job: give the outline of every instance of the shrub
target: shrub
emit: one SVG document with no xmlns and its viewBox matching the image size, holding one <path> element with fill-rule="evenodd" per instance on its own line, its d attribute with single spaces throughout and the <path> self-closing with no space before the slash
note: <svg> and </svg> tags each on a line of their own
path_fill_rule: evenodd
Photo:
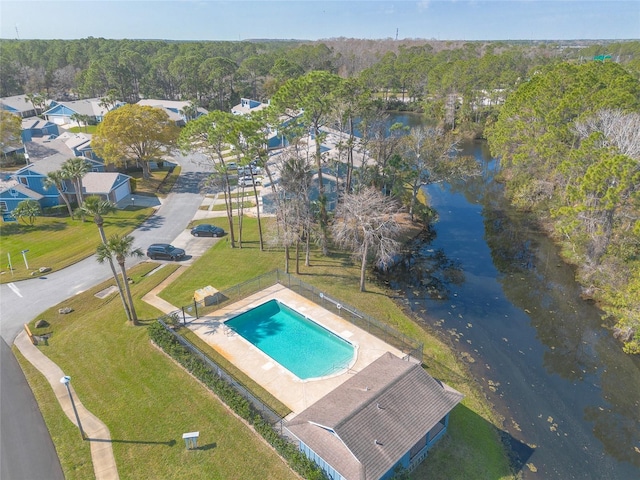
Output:
<svg viewBox="0 0 640 480">
<path fill-rule="evenodd" d="M 148 332 L 152 341 L 211 390 L 227 405 L 237 414 L 251 425 L 282 457 L 286 459 L 290 467 L 305 478 L 311 480 L 324 480 L 328 478 L 321 469 L 298 449 L 278 433 L 252 406 L 248 401 L 230 385 L 218 376 L 198 357 L 177 341 L 173 334 L 163 327 L 160 322 L 155 322 L 149 326 Z"/>
<path fill-rule="evenodd" d="M 55 206 L 47 207 L 43 209 L 43 214 L 46 216 L 58 216 L 56 217 L 64 216 L 68 216 L 68 210 L 66 206 L 67 205 L 57 205 Z"/>
</svg>

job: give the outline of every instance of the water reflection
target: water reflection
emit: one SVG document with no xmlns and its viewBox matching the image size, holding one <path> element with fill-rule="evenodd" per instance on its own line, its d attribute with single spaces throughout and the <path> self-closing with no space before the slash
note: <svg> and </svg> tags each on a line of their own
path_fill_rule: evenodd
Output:
<svg viewBox="0 0 640 480">
<path fill-rule="evenodd" d="M 512 211 L 503 199 L 501 185 L 492 180 L 496 167 L 483 143 L 469 144 L 463 154 L 474 154 L 482 164 L 484 175 L 465 183 L 430 187 L 427 192 L 440 217 L 432 234 L 421 238 L 405 261 L 388 274 L 387 280 L 405 296 L 410 307 L 429 324 L 452 338 L 473 362 L 469 366 L 505 418 L 505 428 L 516 438 L 536 448 L 530 461 L 538 470 L 537 475 L 524 468 L 523 478 L 640 478 L 640 359 L 624 355 L 606 327 L 610 325 L 595 306 L 581 298 L 579 286 L 574 282 L 574 271 L 562 262 L 555 247 L 529 219 Z"/>
</svg>

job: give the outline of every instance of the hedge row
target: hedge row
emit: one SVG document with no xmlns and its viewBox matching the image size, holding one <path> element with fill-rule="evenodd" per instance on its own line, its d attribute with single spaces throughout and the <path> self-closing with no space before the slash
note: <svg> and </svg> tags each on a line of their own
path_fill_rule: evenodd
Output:
<svg viewBox="0 0 640 480">
<path fill-rule="evenodd" d="M 292 469 L 308 480 L 324 480 L 328 478 L 320 468 L 291 443 L 282 437 L 260 414 L 252 405 L 231 386 L 219 377 L 198 357 L 177 341 L 175 337 L 158 322 L 154 322 L 148 329 L 152 341 L 161 348 L 177 362 L 204 384 L 237 414 L 253 426 L 256 431 L 286 460 Z"/>
</svg>

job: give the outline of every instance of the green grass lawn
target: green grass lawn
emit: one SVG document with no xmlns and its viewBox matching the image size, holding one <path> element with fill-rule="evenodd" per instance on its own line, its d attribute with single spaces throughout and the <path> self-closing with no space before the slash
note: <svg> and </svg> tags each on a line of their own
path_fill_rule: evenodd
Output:
<svg viewBox="0 0 640 480">
<path fill-rule="evenodd" d="M 97 125 L 83 125 L 82 127 L 78 126 L 69 128 L 69 131 L 75 133 L 82 133 L 95 134 L 97 127 Z"/>
<path fill-rule="evenodd" d="M 115 294 L 102 301 L 93 295 L 112 282 L 107 282 L 51 309 L 38 317 L 50 322 L 53 333 L 48 346 L 38 347 L 73 378 L 75 389 L 82 402 L 110 428 L 120 478 L 205 478 L 228 479 L 242 478 L 279 479 L 296 478 L 278 456 L 250 429 L 233 415 L 196 381 L 150 343 L 144 326 L 132 327 L 127 325 L 120 301 Z M 370 278 L 365 293 L 358 292 L 359 269 L 346 254 L 334 252 L 325 258 L 314 251 L 310 267 L 301 266 L 301 279 L 334 297 L 365 312 L 424 343 L 424 363 L 428 372 L 464 393 L 466 398 L 452 413 L 449 433 L 431 453 L 422 466 L 410 475 L 414 479 L 440 478 L 465 480 L 471 478 L 501 479 L 514 478 L 496 428 L 499 422 L 453 349 L 412 320 L 389 296 L 387 291 Z M 177 306 L 190 304 L 195 290 L 207 285 L 223 290 L 284 265 L 284 251 L 277 247 L 261 252 L 258 247 L 256 219 L 244 218 L 243 248 L 230 249 L 228 242 L 219 241 L 160 295 Z M 64 423 L 58 418 L 63 414 L 52 408 L 43 410 L 53 436 L 64 463 L 63 467 L 68 479 L 87 478 L 80 473 L 75 474 L 76 462 L 83 466 L 87 459 L 71 457 L 77 439 L 60 431 Z M 138 299 L 168 276 L 177 267 L 171 264 L 151 275 L 146 275 L 156 264 L 146 262 L 131 270 L 133 295 Z M 187 452 L 182 444 L 181 433 L 199 430 L 201 450 Z M 139 317 L 147 324 L 160 313 L 150 306 L 137 301 Z M 74 308 L 74 313 L 59 316 L 57 309 L 62 305 Z M 39 385 L 43 381 L 28 372 L 30 382 Z M 30 325 L 34 334 L 40 333 L 34 328 L 35 319 Z"/>
<path fill-rule="evenodd" d="M 101 301 L 93 295 L 113 282 L 105 283 L 63 303 L 75 310 L 69 315 L 59 315 L 56 307 L 39 316 L 52 324 L 45 330 L 54 332 L 47 346 L 38 347 L 71 377 L 78 397 L 87 408 L 101 419 L 110 429 L 120 479 L 240 479 L 249 478 L 272 479 L 296 479 L 288 467 L 260 437 L 226 408 L 217 398 L 150 343 L 145 326 L 133 327 L 128 325 L 116 293 Z M 73 453 L 84 446 L 72 424 L 61 420 L 63 413 L 52 408 L 42 409 L 62 460 L 66 480 L 92 478 L 76 464 L 86 465 L 86 455 Z M 176 269 L 178 265 L 169 265 L 151 275 L 146 275 L 158 264 L 146 262 L 131 270 L 132 292 L 138 299 Z M 181 433 L 199 430 L 198 450 L 186 451 Z M 139 317 L 147 324 L 161 313 L 139 301 L 137 305 Z M 45 390 L 44 381 L 39 375 L 27 371 L 31 383 Z M 68 435 L 68 423 L 76 435 Z M 35 334 L 37 330 L 32 321 L 31 328 Z"/>
<path fill-rule="evenodd" d="M 450 429 L 449 438 L 429 454 L 429 459 L 411 476 L 415 479 L 440 478 L 454 479 L 485 478 L 497 479 L 513 477 L 496 427 L 500 421 L 492 412 L 490 407 L 453 348 L 411 319 L 389 296 L 389 292 L 369 278 L 366 293 L 359 292 L 359 265 L 353 264 L 350 255 L 334 252 L 327 258 L 314 251 L 311 260 L 311 267 L 305 267 L 301 257 L 301 279 L 336 298 L 390 325 L 402 333 L 424 343 L 424 364 L 431 375 L 446 382 L 466 395 L 462 405 L 452 411 L 451 424 L 459 423 Z M 244 218 L 243 248 L 231 249 L 227 242 L 218 242 L 196 263 L 159 295 L 176 306 L 188 305 L 192 300 L 194 291 L 207 285 L 222 290 L 278 268 L 284 269 L 284 250 L 277 248 L 261 252 L 258 247 L 257 234 L 257 221 L 252 218 Z M 293 257 L 289 262 L 293 274 L 295 266 Z M 450 463 L 455 464 L 455 468 L 450 468 Z"/>
<path fill-rule="evenodd" d="M 85 223 L 79 219 L 44 217 L 38 217 L 35 224 L 31 226 L 18 222 L 4 223 L 0 224 L 0 255 L 1 267 L 0 283 L 4 283 L 28 278 L 41 267 L 49 267 L 55 271 L 68 266 L 94 254 L 100 242 L 99 232 L 92 218 L 86 218 Z M 113 214 L 105 217 L 104 227 L 106 235 L 130 233 L 152 213 L 154 209 L 141 207 L 128 207 L 123 210 L 118 210 Z M 21 250 L 29 250 L 26 254 L 28 269 L 21 254 Z M 10 255 L 13 273 L 9 270 L 7 253 Z"/>
</svg>

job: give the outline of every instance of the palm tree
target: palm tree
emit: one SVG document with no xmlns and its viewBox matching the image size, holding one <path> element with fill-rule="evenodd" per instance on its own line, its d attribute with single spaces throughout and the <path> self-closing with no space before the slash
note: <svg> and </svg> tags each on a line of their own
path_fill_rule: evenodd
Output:
<svg viewBox="0 0 640 480">
<path fill-rule="evenodd" d="M 82 179 L 85 174 L 89 172 L 89 165 L 84 157 L 73 157 L 66 160 L 61 167 L 63 177 L 72 181 L 74 185 L 78 206 L 81 207 L 83 202 L 82 191 Z"/>
<path fill-rule="evenodd" d="M 48 173 L 44 180 L 44 186 L 48 189 L 54 187 L 57 189 L 60 196 L 63 200 L 68 210 L 70 217 L 73 218 L 73 213 L 70 202 L 65 191 L 65 185 L 64 185 L 66 177 L 64 175 L 61 170 L 57 170 Z"/>
<path fill-rule="evenodd" d="M 88 126 L 91 119 L 92 118 L 88 115 L 81 114 L 77 113 L 75 113 L 70 116 L 70 120 L 74 121 L 78 123 L 78 127 L 82 127 L 81 123 L 82 124 L 84 124 L 84 131 L 87 132 L 88 130 Z"/>
<path fill-rule="evenodd" d="M 102 263 L 107 259 L 115 258 L 121 269 L 122 279 L 126 292 L 131 316 L 130 321 L 132 325 L 137 325 L 138 321 L 129 286 L 128 279 L 125 267 L 125 261 L 126 257 L 139 256 L 144 256 L 140 248 L 132 249 L 134 237 L 128 235 L 121 237 L 117 234 L 113 234 L 106 242 L 98 246 L 96 254 L 98 263 Z"/>
<path fill-rule="evenodd" d="M 116 208 L 114 204 L 108 201 L 102 199 L 98 196 L 93 195 L 86 198 L 82 206 L 78 210 L 82 216 L 92 216 L 98 228 L 102 244 L 106 244 L 107 241 L 103 226 L 104 222 L 103 216 L 114 212 Z M 131 313 L 128 306 L 123 289 L 111 256 L 107 258 L 122 302 L 129 321 L 132 321 Z"/>
</svg>

